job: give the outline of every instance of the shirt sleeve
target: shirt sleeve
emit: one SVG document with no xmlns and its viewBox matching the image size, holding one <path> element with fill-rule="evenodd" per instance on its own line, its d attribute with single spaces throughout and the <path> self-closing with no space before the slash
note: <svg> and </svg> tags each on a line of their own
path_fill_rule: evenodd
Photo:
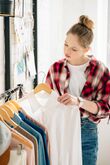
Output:
<svg viewBox="0 0 110 165">
<path fill-rule="evenodd" d="M 110 74 L 108 70 L 109 69 L 106 69 L 102 77 L 101 78 L 101 79 L 98 86 L 99 86 L 97 93 L 97 99 L 96 97 L 95 103 L 96 103 L 98 108 L 98 112 L 95 116 L 99 118 L 104 118 L 108 116 L 109 114 L 110 116 Z"/>
<path fill-rule="evenodd" d="M 45 83 L 47 83 L 51 88 L 52 90 L 53 88 L 52 77 L 50 76 L 52 76 L 50 72 L 51 72 L 50 69 L 49 70 L 46 77 Z"/>
</svg>

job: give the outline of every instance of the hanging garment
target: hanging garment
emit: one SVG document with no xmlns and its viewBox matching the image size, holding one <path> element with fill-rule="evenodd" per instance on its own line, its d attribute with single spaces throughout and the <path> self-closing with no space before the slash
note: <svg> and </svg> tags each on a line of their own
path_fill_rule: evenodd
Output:
<svg viewBox="0 0 110 165">
<path fill-rule="evenodd" d="M 34 129 L 40 133 L 42 137 L 44 146 L 45 155 L 46 161 L 46 165 L 50 165 L 49 157 L 48 153 L 48 149 L 46 135 L 42 128 L 41 128 L 36 124 L 33 122 L 26 116 L 21 112 L 19 112 L 19 115 L 23 121 L 29 125 Z"/>
<path fill-rule="evenodd" d="M 44 92 L 40 92 L 35 95 L 32 95 L 28 100 L 30 104 L 30 113 L 33 118 L 42 124 L 47 128 L 49 136 L 50 144 L 50 151 L 51 161 L 52 165 L 82 165 L 82 161 L 81 142 L 81 135 L 80 116 L 80 112 L 77 106 L 66 106 L 58 102 L 57 99 L 58 95 L 53 91 L 50 95 Z M 27 111 L 29 109 L 25 109 L 25 105 L 27 104 L 23 103 L 22 104 L 23 109 Z"/>
<path fill-rule="evenodd" d="M 27 158 L 26 155 L 27 157 L 26 152 L 25 150 L 21 150 L 19 155 L 17 152 L 17 150 L 11 150 L 10 153 L 10 159 L 8 165 L 16 165 L 14 164 L 19 165 L 27 165 L 27 161 L 26 163 Z"/>
<path fill-rule="evenodd" d="M 31 134 L 35 137 L 38 143 L 38 159 L 39 165 L 46 165 L 46 162 L 44 148 L 43 141 L 42 137 L 39 132 L 38 132 L 26 123 L 22 120 L 21 119 L 17 114 L 14 114 L 14 117 L 12 118 L 14 122 L 15 122 L 20 126 Z"/>
<path fill-rule="evenodd" d="M 18 155 L 19 155 L 18 162 L 24 157 L 25 159 L 24 158 L 24 162 L 26 162 L 26 165 L 35 165 L 34 149 L 33 143 L 27 138 L 20 134 L 20 136 L 24 138 L 26 142 L 27 141 L 29 143 L 31 143 L 32 148 L 30 148 L 26 145 L 25 145 L 14 137 L 13 136 L 11 141 L 10 148 L 10 155 L 12 153 L 11 157 L 10 158 L 10 162 L 12 162 L 13 154 L 15 154 L 14 151 L 15 149 Z M 19 133 L 17 131 L 13 130 L 14 133 Z M 24 156 L 23 156 L 26 151 L 25 157 Z M 34 159 L 34 164 L 33 162 Z"/>
<path fill-rule="evenodd" d="M 33 124 L 38 126 L 38 127 L 42 129 L 45 134 L 46 138 L 45 137 L 46 143 L 46 145 L 48 149 L 47 153 L 48 151 L 48 157 L 50 157 L 50 144 L 49 139 L 48 132 L 45 126 L 40 123 L 36 120 L 31 117 L 31 116 L 26 113 L 28 112 L 26 112 L 21 108 L 20 107 L 19 113 L 22 112 L 23 114 L 23 116 L 24 114 L 26 118 L 30 120 Z"/>
<path fill-rule="evenodd" d="M 25 137 L 27 137 L 31 142 L 32 140 L 32 142 L 34 146 L 34 151 L 31 163 L 28 164 L 31 165 L 38 165 L 38 146 L 36 138 L 28 132 L 19 126 L 18 125 L 15 129 L 15 130 Z"/>
<path fill-rule="evenodd" d="M 0 156 L 9 148 L 11 141 L 11 132 L 5 124 L 1 121 L 0 122 Z"/>
</svg>

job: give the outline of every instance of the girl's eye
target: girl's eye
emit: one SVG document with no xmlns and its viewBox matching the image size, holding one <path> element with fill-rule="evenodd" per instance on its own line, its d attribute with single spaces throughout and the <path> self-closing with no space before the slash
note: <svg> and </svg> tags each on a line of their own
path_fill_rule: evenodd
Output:
<svg viewBox="0 0 110 165">
<path fill-rule="evenodd" d="M 67 47 L 68 45 L 67 44 L 63 44 Z"/>
<path fill-rule="evenodd" d="M 72 51 L 78 51 L 76 49 L 72 49 Z"/>
</svg>

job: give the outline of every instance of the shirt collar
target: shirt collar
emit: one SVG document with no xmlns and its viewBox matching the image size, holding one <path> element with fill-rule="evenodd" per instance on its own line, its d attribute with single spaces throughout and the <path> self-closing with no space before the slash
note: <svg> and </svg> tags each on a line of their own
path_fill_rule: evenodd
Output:
<svg viewBox="0 0 110 165">
<path fill-rule="evenodd" d="M 95 57 L 92 55 L 88 55 L 88 56 L 90 59 L 90 63 L 88 64 L 96 66 L 97 62 L 95 61 L 97 61 Z M 64 67 L 67 66 L 67 60 L 65 58 L 60 61 L 63 62 L 64 62 Z"/>
</svg>

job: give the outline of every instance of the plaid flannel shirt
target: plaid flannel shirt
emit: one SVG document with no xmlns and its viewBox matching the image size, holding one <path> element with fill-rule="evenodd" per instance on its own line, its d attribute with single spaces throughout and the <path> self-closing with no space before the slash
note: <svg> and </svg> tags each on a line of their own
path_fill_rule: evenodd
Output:
<svg viewBox="0 0 110 165">
<path fill-rule="evenodd" d="M 100 122 L 100 119 L 104 118 L 110 115 L 110 73 L 107 67 L 104 66 L 104 64 L 97 60 L 96 59 L 94 56 L 90 56 L 91 59 L 88 66 L 86 68 L 84 74 L 85 72 L 86 81 L 81 93 L 80 96 L 87 100 L 94 101 L 97 105 L 98 109 L 98 113 L 95 115 L 91 113 L 90 113 L 82 108 L 80 108 L 81 116 L 81 117 L 85 117 L 88 116 L 88 118 L 92 121 L 96 123 Z M 70 72 L 68 68 L 66 59 L 63 59 L 56 62 L 52 65 L 51 66 L 47 74 L 46 81 L 46 82 L 53 90 L 57 91 L 59 95 L 61 95 L 68 92 L 68 89 L 70 77 Z"/>
</svg>

